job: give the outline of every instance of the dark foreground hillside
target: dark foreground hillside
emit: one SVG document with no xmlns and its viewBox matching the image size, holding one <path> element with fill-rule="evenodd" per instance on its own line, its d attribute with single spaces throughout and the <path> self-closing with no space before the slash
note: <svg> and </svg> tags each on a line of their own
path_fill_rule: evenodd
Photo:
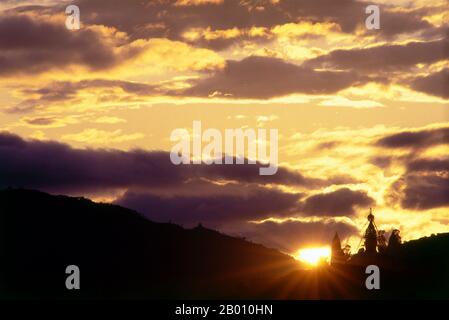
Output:
<svg viewBox="0 0 449 320">
<path fill-rule="evenodd" d="M 143 218 L 133 211 L 114 205 L 94 203 L 86 199 L 50 195 L 36 191 L 20 190 L 0 190 L 1 255 L 0 259 L 2 280 L 1 295 L 7 297 L 134 297 L 160 298 L 231 297 L 236 298 L 251 295 L 265 296 L 275 278 L 297 267 L 296 261 L 289 256 L 243 240 L 234 238 L 200 227 L 188 230 L 173 224 L 154 223 Z M 72 264 L 77 265 L 81 272 L 81 290 L 69 292 L 65 287 L 65 267 Z"/>
<path fill-rule="evenodd" d="M 289 256 L 268 248 L 200 227 L 188 230 L 173 224 L 156 223 L 146 220 L 134 211 L 113 205 L 94 203 L 86 199 L 49 195 L 38 191 L 22 190 L 2 190 L 0 194 L 0 299 L 33 298 L 213 298 L 333 299 L 358 298 L 449 298 L 449 233 L 409 242 L 403 245 L 393 258 L 396 268 L 381 271 L 381 290 L 375 292 L 366 290 L 364 268 L 338 268 L 323 267 L 310 271 L 300 270 L 296 261 Z M 65 268 L 69 265 L 77 265 L 81 272 L 81 289 L 68 291 L 65 286 Z"/>
</svg>

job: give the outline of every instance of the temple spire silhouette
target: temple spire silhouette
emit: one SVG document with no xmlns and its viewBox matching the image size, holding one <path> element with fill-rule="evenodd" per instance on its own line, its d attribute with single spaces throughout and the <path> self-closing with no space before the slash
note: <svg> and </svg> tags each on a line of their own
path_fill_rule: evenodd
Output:
<svg viewBox="0 0 449 320">
<path fill-rule="evenodd" d="M 370 208 L 370 212 L 368 216 L 367 215 L 368 222 L 368 226 L 366 230 L 365 231 L 364 238 L 364 242 L 365 252 L 368 253 L 377 253 L 377 241 L 378 235 L 377 228 L 374 221 L 375 218 L 372 212 L 372 208 Z"/>
<path fill-rule="evenodd" d="M 341 246 L 341 241 L 337 232 L 336 232 L 332 241 L 331 254 L 331 264 L 332 266 L 336 266 L 344 262 L 344 258 L 345 256 Z"/>
</svg>

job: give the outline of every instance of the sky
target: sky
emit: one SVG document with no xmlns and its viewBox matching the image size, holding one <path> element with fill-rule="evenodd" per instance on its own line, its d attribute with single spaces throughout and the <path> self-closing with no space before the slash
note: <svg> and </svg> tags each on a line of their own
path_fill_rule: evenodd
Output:
<svg viewBox="0 0 449 320">
<path fill-rule="evenodd" d="M 205 226 L 291 253 L 302 247 L 328 245 L 335 232 L 356 251 L 371 206 L 374 210 L 377 226 L 389 233 L 394 228 L 400 229 L 403 241 L 449 230 L 449 6 L 446 0 L 357 1 L 353 0 L 119 0 L 33 1 L 5 0 L 0 3 L 0 187 L 25 187 L 119 204 L 137 210 L 153 221 L 177 223 L 189 228 L 201 222 Z M 258 165 L 174 165 L 170 162 L 171 132 L 179 127 L 192 131 L 192 123 L 199 120 L 204 128 L 229 129 L 277 129 L 279 133 L 279 170 L 274 176 L 259 176 Z M 80 30 L 67 30 L 65 9 L 70 3 L 80 7 Z M 376 4 L 380 9 L 380 29 L 366 29 L 366 6 Z"/>
</svg>

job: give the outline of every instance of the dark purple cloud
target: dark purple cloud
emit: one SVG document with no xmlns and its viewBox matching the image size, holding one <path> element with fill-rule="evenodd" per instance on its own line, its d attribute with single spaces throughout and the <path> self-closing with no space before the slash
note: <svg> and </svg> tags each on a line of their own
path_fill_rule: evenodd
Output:
<svg viewBox="0 0 449 320">
<path fill-rule="evenodd" d="M 300 203 L 300 199 L 305 195 L 297 193 L 286 193 L 276 189 L 268 189 L 249 185 L 241 184 L 232 188 L 215 186 L 209 186 L 209 191 L 213 190 L 213 193 L 202 190 L 196 195 L 161 195 L 148 192 L 128 191 L 123 196 L 116 200 L 116 203 L 143 213 L 147 217 L 152 220 L 164 222 L 171 220 L 177 223 L 192 225 L 200 222 L 215 227 L 221 223 L 227 223 L 239 220 L 259 220 L 274 217 L 286 217 L 301 214 L 323 216 L 339 216 L 355 214 L 354 207 L 366 207 L 374 204 L 374 200 L 367 196 L 365 192 L 355 191 L 345 188 L 334 192 L 314 195 Z"/>
<path fill-rule="evenodd" d="M 377 140 L 375 144 L 378 146 L 386 148 L 411 148 L 415 149 L 422 148 L 426 148 L 437 145 L 441 144 L 445 144 L 449 143 L 449 127 L 443 127 L 441 128 L 429 129 L 425 129 L 414 131 L 405 131 L 397 133 L 392 134 L 384 137 Z"/>
<path fill-rule="evenodd" d="M 389 135 L 376 141 L 376 145 L 386 148 L 403 148 L 410 149 L 411 153 L 405 156 L 378 156 L 371 161 L 381 167 L 388 167 L 394 160 L 405 167 L 405 171 L 401 177 L 391 185 L 385 195 L 386 201 L 395 204 L 400 204 L 404 209 L 419 210 L 424 210 L 441 207 L 449 206 L 449 160 L 446 158 L 417 158 L 420 154 L 419 150 L 435 146 L 449 143 L 449 128 L 444 127 L 440 128 L 426 129 L 412 131 L 405 131 Z"/>
<path fill-rule="evenodd" d="M 406 170 L 402 177 L 393 183 L 386 194 L 386 200 L 395 203 L 399 203 L 404 209 L 419 210 L 425 210 L 429 209 L 449 206 L 449 158 L 412 158 L 403 158 L 403 160 Z"/>
<path fill-rule="evenodd" d="M 432 8 L 421 8 L 404 12 L 391 10 L 392 7 L 401 7 L 391 2 L 391 6 L 385 5 L 379 5 L 381 12 L 380 20 L 381 24 L 380 29 L 381 38 L 389 39 L 400 34 L 409 33 L 413 33 L 419 31 L 422 33 L 428 32 L 435 29 L 429 22 L 422 18 L 432 12 Z M 437 35 L 441 35 L 441 33 L 437 33 Z"/>
<path fill-rule="evenodd" d="M 384 196 L 387 202 L 393 204 L 400 204 L 404 209 L 419 210 L 425 210 L 429 209 L 449 206 L 449 160 L 447 157 L 437 158 L 420 158 L 422 149 L 449 143 L 449 128 L 443 127 L 441 128 L 424 129 L 413 131 L 407 131 L 391 134 L 376 141 L 375 145 L 385 148 L 395 149 L 396 148 L 408 149 L 412 152 L 406 155 L 396 156 L 392 155 L 382 156 L 378 156 L 371 159 L 372 163 L 382 168 L 387 168 L 394 162 L 405 167 L 405 171 L 399 179 L 392 183 Z"/>
<path fill-rule="evenodd" d="M 449 171 L 449 158 L 444 158 L 440 159 L 436 158 L 425 158 L 421 159 L 418 159 L 411 161 L 407 164 L 407 172 L 417 172 L 436 171 L 434 172 L 443 171 Z"/>
<path fill-rule="evenodd" d="M 271 176 L 263 176 L 259 175 L 260 164 L 251 164 L 235 165 L 173 165 L 170 160 L 169 152 L 136 150 L 130 151 L 124 151 L 109 149 L 76 149 L 64 144 L 50 141 L 24 140 L 15 135 L 7 133 L 0 133 L 0 188 L 8 186 L 34 188 L 48 191 L 67 192 L 71 191 L 82 192 L 106 189 L 125 188 L 148 188 L 155 187 L 159 188 L 181 186 L 189 181 L 210 180 L 230 180 L 239 183 L 299 185 L 308 188 L 313 188 L 336 183 L 345 183 L 345 179 L 314 179 L 305 177 L 299 173 L 283 167 L 278 168 L 278 172 Z"/>
<path fill-rule="evenodd" d="M 107 69 L 118 64 L 124 60 L 137 54 L 136 50 L 119 54 L 99 35 L 90 29 L 82 28 L 76 32 L 72 32 L 66 29 L 63 23 L 59 24 L 48 21 L 41 21 L 26 15 L 2 15 L 0 19 L 0 74 L 5 75 L 20 73 L 37 73 L 55 68 L 65 68 L 72 65 L 81 65 L 93 70 Z"/>
<path fill-rule="evenodd" d="M 449 59 L 448 39 L 425 42 L 411 42 L 404 45 L 384 45 L 373 47 L 360 49 L 336 50 L 332 51 L 328 54 L 309 60 L 306 65 L 313 67 L 350 70 L 369 71 L 379 72 L 384 71 L 388 72 L 398 70 L 405 69 L 420 63 L 428 64 Z"/>
<path fill-rule="evenodd" d="M 410 82 L 410 87 L 415 90 L 419 91 L 446 99 L 449 99 L 449 68 L 445 68 L 438 72 L 433 73 L 427 76 L 422 77 L 418 77 L 414 79 Z"/>
<path fill-rule="evenodd" d="M 401 206 L 406 209 L 417 210 L 423 210 L 449 206 L 449 180 L 448 175 L 449 171 L 446 171 L 446 175 L 440 175 L 435 173 L 419 174 L 407 174 L 397 181 L 391 186 L 390 199 L 396 202 L 400 202 Z"/>
<path fill-rule="evenodd" d="M 313 195 L 307 198 L 301 206 L 302 212 L 308 215 L 325 216 L 346 216 L 355 215 L 355 207 L 361 207 L 363 208 L 373 206 L 375 203 L 374 199 L 367 195 L 366 191 L 354 191 L 348 188 L 342 188 L 332 192 Z"/>
<path fill-rule="evenodd" d="M 255 56 L 251 56 L 240 61 L 228 61 L 226 67 L 209 77 L 197 81 L 192 88 L 187 89 L 183 94 L 189 96 L 208 96 L 216 93 L 234 98 L 268 98 L 286 95 L 295 93 L 318 94 L 334 93 L 338 91 L 353 85 L 358 85 L 369 80 L 365 77 L 361 77 L 354 73 L 348 72 L 316 71 L 303 67 L 275 58 Z"/>
<path fill-rule="evenodd" d="M 219 194 L 219 186 L 216 194 L 207 194 L 183 196 L 179 195 L 173 196 L 162 196 L 149 193 L 128 192 L 114 202 L 118 204 L 133 209 L 142 213 L 151 220 L 163 222 L 171 221 L 175 223 L 193 225 L 191 224 L 203 223 L 207 226 L 211 226 L 215 227 L 221 223 L 225 222 L 254 220 L 266 218 L 272 216 L 284 216 L 297 206 L 297 202 L 302 195 L 287 193 L 274 189 L 269 189 L 247 186 L 239 186 L 240 191 L 233 194 Z"/>
</svg>

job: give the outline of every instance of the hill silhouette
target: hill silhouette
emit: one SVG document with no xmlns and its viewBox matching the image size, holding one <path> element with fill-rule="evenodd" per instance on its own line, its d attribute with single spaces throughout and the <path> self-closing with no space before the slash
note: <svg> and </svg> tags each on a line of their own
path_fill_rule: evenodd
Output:
<svg viewBox="0 0 449 320">
<path fill-rule="evenodd" d="M 186 229 L 174 224 L 152 222 L 140 216 L 137 212 L 115 205 L 95 203 L 87 199 L 51 195 L 37 191 L 23 190 L 0 190 L 1 258 L 2 297 L 43 297 L 160 298 L 181 298 L 216 297 L 238 298 L 251 294 L 265 296 L 264 287 L 256 284 L 267 284 L 279 275 L 297 268 L 297 262 L 289 256 L 271 249 L 201 227 Z M 77 292 L 65 289 L 65 267 L 76 264 L 81 270 L 81 289 Z"/>
<path fill-rule="evenodd" d="M 298 263 L 291 257 L 269 248 L 201 227 L 186 229 L 174 224 L 151 222 L 134 211 L 116 205 L 95 203 L 87 199 L 51 195 L 37 191 L 18 189 L 0 190 L 0 298 L 7 299 L 25 298 L 38 299 L 52 298 L 63 299 L 92 298 L 175 298 L 179 299 L 212 298 L 252 299 L 265 298 L 281 299 L 412 298 L 449 298 L 449 234 L 442 234 L 404 243 L 393 257 L 394 268 L 381 271 L 381 291 L 369 291 L 364 287 L 365 275 L 363 266 L 356 268 L 335 269 L 325 266 L 312 270 L 301 270 Z M 65 267 L 76 264 L 81 270 L 81 290 L 66 290 L 65 285 Z"/>
</svg>

